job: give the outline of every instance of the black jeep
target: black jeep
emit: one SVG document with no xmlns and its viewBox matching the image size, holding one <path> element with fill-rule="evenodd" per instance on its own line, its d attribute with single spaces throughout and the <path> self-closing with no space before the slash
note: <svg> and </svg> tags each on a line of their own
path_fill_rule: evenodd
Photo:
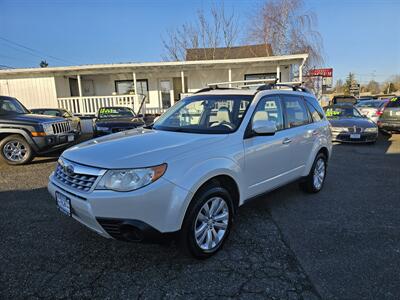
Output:
<svg viewBox="0 0 400 300">
<path fill-rule="evenodd" d="M 24 164 L 30 162 L 36 154 L 41 154 L 52 151 L 58 148 L 64 147 L 73 142 L 76 137 L 76 133 L 72 131 L 70 122 L 62 118 L 57 117 L 33 114 L 27 109 L 15 98 L 4 96 L 0 96 L 0 156 L 9 164 L 15 165 Z"/>
</svg>

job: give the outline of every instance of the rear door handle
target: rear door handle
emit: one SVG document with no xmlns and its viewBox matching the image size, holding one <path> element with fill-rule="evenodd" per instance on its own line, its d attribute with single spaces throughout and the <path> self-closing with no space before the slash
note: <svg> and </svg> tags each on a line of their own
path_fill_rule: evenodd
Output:
<svg viewBox="0 0 400 300">
<path fill-rule="evenodd" d="M 312 132 L 312 136 L 313 134 L 314 136 L 319 134 L 318 130 L 313 130 Z"/>
<path fill-rule="evenodd" d="M 288 144 L 292 142 L 292 140 L 288 138 L 286 138 L 281 142 L 284 144 Z"/>
</svg>

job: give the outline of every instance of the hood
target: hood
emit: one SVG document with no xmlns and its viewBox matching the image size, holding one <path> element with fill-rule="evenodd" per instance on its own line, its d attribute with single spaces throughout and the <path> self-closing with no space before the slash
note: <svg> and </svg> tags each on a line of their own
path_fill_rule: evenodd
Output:
<svg viewBox="0 0 400 300">
<path fill-rule="evenodd" d="M 27 123 L 34 124 L 50 122 L 56 122 L 65 121 L 63 118 L 52 116 L 37 114 L 14 114 L 12 115 L 1 115 L 0 118 L 2 120 L 9 120 L 10 122 L 23 123 Z"/>
<path fill-rule="evenodd" d="M 354 126 L 362 128 L 367 128 L 376 127 L 375 123 L 372 121 L 368 119 L 364 118 L 340 118 L 336 119 L 330 119 L 329 121 L 333 128 L 334 127 L 352 127 Z"/>
<path fill-rule="evenodd" d="M 100 119 L 96 119 L 95 121 L 96 125 L 101 126 L 126 126 L 139 125 L 143 125 L 144 123 L 144 121 L 140 118 L 102 118 Z"/>
<path fill-rule="evenodd" d="M 227 137 L 227 135 L 217 134 L 203 134 L 181 133 L 166 131 L 139 129 L 134 129 L 99 138 L 88 141 L 70 148 L 61 155 L 67 159 L 80 164 L 96 167 L 110 169 L 136 168 L 152 166 L 168 162 L 168 159 L 182 154 L 189 151 L 203 147 L 211 143 L 219 142 Z"/>
</svg>

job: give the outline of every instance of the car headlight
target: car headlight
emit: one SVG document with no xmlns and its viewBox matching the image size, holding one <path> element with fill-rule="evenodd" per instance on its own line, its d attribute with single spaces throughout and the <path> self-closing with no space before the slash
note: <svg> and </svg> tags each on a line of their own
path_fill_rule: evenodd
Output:
<svg viewBox="0 0 400 300">
<path fill-rule="evenodd" d="M 47 134 L 45 135 L 49 135 L 53 134 L 53 131 L 52 124 L 43 124 L 42 127 L 43 125 L 43 131 Z"/>
<path fill-rule="evenodd" d="M 134 169 L 108 170 L 103 176 L 96 187 L 96 189 L 105 189 L 124 192 L 131 191 L 135 190 L 148 185 L 153 182 L 160 178 L 165 172 L 168 164 L 162 164 L 160 165 L 146 168 Z"/>
<path fill-rule="evenodd" d="M 99 131 L 107 131 L 110 129 L 107 127 L 96 126 L 96 130 Z"/>
<path fill-rule="evenodd" d="M 367 128 L 366 127 L 365 132 L 373 132 L 374 133 L 378 131 L 378 128 L 376 127 L 370 127 L 372 128 Z"/>
<path fill-rule="evenodd" d="M 331 130 L 334 132 L 348 132 L 348 128 L 344 127 L 331 127 Z"/>
</svg>

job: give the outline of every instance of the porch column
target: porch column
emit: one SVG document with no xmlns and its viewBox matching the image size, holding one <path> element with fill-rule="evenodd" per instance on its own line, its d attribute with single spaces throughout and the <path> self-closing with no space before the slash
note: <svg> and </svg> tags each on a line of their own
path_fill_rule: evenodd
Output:
<svg viewBox="0 0 400 300">
<path fill-rule="evenodd" d="M 303 76 L 302 71 L 303 73 L 303 67 L 306 61 L 306 59 L 305 57 L 299 67 L 299 80 L 301 84 L 303 81 Z"/>
<path fill-rule="evenodd" d="M 138 105 L 137 109 L 138 107 L 139 109 L 140 105 L 138 98 L 138 96 L 137 92 L 138 94 L 137 85 L 136 74 L 137 73 L 133 72 L 133 83 L 135 92 L 134 99 L 134 103 L 132 103 L 132 106 L 135 111 L 135 103 L 137 103 Z M 139 113 L 137 110 L 136 113 Z"/>
<path fill-rule="evenodd" d="M 232 80 L 232 71 L 230 67 L 228 70 L 228 80 L 230 83 Z M 233 84 L 229 83 L 229 88 L 233 87 L 232 86 L 232 85 Z"/>
<path fill-rule="evenodd" d="M 182 89 L 182 93 L 185 93 L 185 83 L 184 72 L 182 69 L 181 74 Z"/>
<path fill-rule="evenodd" d="M 79 105 L 79 113 L 85 113 L 84 108 L 83 101 L 82 97 L 83 97 L 81 81 L 81 77 L 78 73 L 77 78 L 78 83 L 79 99 L 78 101 Z"/>
<path fill-rule="evenodd" d="M 280 65 L 277 65 L 276 74 L 277 72 L 276 79 L 277 77 L 277 82 L 281 82 L 280 73 Z"/>
</svg>

